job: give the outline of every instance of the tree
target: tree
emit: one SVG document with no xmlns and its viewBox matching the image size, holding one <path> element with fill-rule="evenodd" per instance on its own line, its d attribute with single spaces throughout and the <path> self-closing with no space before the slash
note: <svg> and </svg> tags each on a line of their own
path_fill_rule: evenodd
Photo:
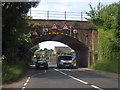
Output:
<svg viewBox="0 0 120 90">
<path fill-rule="evenodd" d="M 113 3 L 109 5 L 107 5 L 98 10 L 97 9 L 93 9 L 93 8 L 91 5 L 90 8 L 91 9 L 88 13 L 87 11 L 87 15 L 91 17 L 92 18 L 87 19 L 96 25 L 97 26 L 99 27 L 97 28 L 101 30 L 101 32 L 105 32 L 106 32 L 104 36 L 104 33 L 101 34 L 103 34 L 102 36 L 104 37 L 104 41 L 103 39 L 99 41 L 102 41 L 100 42 L 99 42 L 99 46 L 102 43 L 106 42 L 106 45 L 102 45 L 103 49 L 103 51 L 101 47 L 99 50 L 99 54 L 101 50 L 102 51 L 101 54 L 102 52 L 101 56 L 105 58 L 104 59 L 112 60 L 116 61 L 120 60 L 119 53 L 120 55 L 120 3 Z M 110 33 L 112 34 L 109 35 L 109 33 Z M 107 33 L 109 36 L 108 38 Z M 102 29 L 100 29 L 101 27 Z M 100 36 L 99 37 L 100 39 Z M 103 29 L 103 31 L 102 30 Z"/>
<path fill-rule="evenodd" d="M 117 22 L 118 8 L 118 3 L 113 3 L 109 5 L 103 6 L 100 2 L 97 6 L 97 8 L 93 8 L 92 5 L 89 5 L 91 10 L 88 12 L 85 13 L 89 16 L 90 16 L 90 18 L 86 18 L 97 26 L 100 27 L 101 27 L 107 30 L 107 29 L 110 30 L 108 29 L 113 29 L 117 26 Z"/>
<path fill-rule="evenodd" d="M 97 26 L 99 25 L 103 25 L 103 21 L 104 22 L 100 16 L 99 17 L 100 13 L 100 12 L 103 7 L 103 5 L 99 2 L 97 6 L 98 7 L 93 7 L 90 3 L 89 6 L 91 10 L 88 12 L 85 13 L 91 18 L 86 18 L 87 20 L 91 22 Z"/>
<path fill-rule="evenodd" d="M 57 52 L 57 55 L 61 55 L 65 53 L 63 51 L 59 49 Z"/>
<path fill-rule="evenodd" d="M 30 32 L 27 20 L 28 20 L 27 14 L 30 8 L 32 7 L 36 7 L 38 4 L 38 2 L 3 2 L 2 5 L 2 30 L 3 30 L 2 32 L 3 40 L 2 44 L 3 48 L 2 47 L 3 54 L 5 57 L 4 63 L 5 61 L 5 63 L 11 65 L 9 64 L 14 65 L 18 61 L 22 61 L 26 62 L 31 59 L 32 55 L 31 56 L 32 52 L 30 49 L 32 45 L 30 41 L 30 38 L 28 36 L 29 32 Z"/>
</svg>

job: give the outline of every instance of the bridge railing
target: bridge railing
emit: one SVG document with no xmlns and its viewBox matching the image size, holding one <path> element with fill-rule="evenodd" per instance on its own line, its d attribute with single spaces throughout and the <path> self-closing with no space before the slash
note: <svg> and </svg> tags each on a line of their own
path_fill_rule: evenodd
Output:
<svg viewBox="0 0 120 90">
<path fill-rule="evenodd" d="M 83 21 L 87 21 L 86 17 L 87 18 L 89 18 L 85 12 L 74 12 L 60 11 L 49 11 L 35 10 L 30 10 L 28 13 L 28 15 L 32 17 L 34 19 L 42 19 L 53 20 L 51 19 L 58 20 L 74 20 Z"/>
</svg>

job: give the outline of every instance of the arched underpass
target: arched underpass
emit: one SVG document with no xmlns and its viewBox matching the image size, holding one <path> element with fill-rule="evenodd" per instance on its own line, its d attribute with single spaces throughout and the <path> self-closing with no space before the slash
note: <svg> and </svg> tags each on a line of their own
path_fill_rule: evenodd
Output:
<svg viewBox="0 0 120 90">
<path fill-rule="evenodd" d="M 58 34 L 46 34 L 48 35 L 43 35 L 39 37 L 35 38 L 32 39 L 33 44 L 35 44 L 35 45 L 42 42 L 47 41 L 57 41 L 63 43 L 67 45 L 71 48 L 76 52 L 76 61 L 77 67 L 88 67 L 88 47 L 84 44 L 76 39 L 76 38 L 68 36 L 69 35 L 64 35 L 60 34 L 62 35 Z"/>
</svg>

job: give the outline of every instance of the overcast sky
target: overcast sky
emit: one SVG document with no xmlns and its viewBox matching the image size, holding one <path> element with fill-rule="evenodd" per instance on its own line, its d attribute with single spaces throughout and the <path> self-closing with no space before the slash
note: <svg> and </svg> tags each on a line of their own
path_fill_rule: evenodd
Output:
<svg viewBox="0 0 120 90">
<path fill-rule="evenodd" d="M 98 3 L 100 1 L 103 5 L 107 5 L 113 3 L 113 2 L 117 2 L 120 0 L 41 0 L 41 1 L 37 7 L 35 8 L 30 9 L 32 10 L 32 16 L 36 16 L 32 18 L 40 18 L 47 19 L 47 17 L 46 12 L 44 15 L 39 13 L 43 12 L 41 11 L 45 12 L 43 11 L 49 11 L 47 10 L 52 11 L 61 11 L 61 13 L 64 13 L 64 11 L 71 12 L 77 12 L 79 14 L 81 12 L 88 12 L 90 10 L 89 5 L 90 4 L 95 7 Z M 50 49 L 54 49 L 54 46 L 67 46 L 61 43 L 55 42 L 50 41 L 52 42 L 43 42 L 39 44 L 41 49 L 47 48 Z M 51 16 L 50 18 L 52 19 Z"/>
</svg>

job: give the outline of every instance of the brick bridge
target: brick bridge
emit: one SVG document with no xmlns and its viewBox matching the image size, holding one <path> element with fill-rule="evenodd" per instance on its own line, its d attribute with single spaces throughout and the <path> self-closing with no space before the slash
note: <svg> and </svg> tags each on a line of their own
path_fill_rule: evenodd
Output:
<svg viewBox="0 0 120 90">
<path fill-rule="evenodd" d="M 37 44 L 46 41 L 57 41 L 65 44 L 72 48 L 76 53 L 77 66 L 80 67 L 89 67 L 93 62 L 94 64 L 94 57 L 93 55 L 94 53 L 97 49 L 97 40 L 98 34 L 97 30 L 92 24 L 87 21 L 80 21 L 64 20 L 48 20 L 36 19 L 32 19 L 31 22 L 33 23 L 37 23 L 41 25 L 41 26 L 38 27 L 33 29 L 31 33 L 31 35 L 32 43 L 36 45 Z M 66 30 L 63 30 L 63 26 L 65 26 L 66 24 L 67 26 Z"/>
</svg>

